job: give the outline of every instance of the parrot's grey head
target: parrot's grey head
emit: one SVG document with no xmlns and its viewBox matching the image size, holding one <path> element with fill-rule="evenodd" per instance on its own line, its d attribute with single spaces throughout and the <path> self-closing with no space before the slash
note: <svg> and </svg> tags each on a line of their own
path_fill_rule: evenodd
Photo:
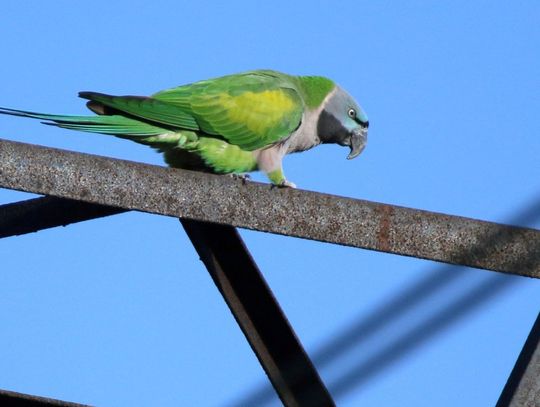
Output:
<svg viewBox="0 0 540 407">
<path fill-rule="evenodd" d="M 350 95 L 337 85 L 326 100 L 318 120 L 317 131 L 319 137 L 322 143 L 336 143 L 340 145 L 350 147 L 350 153 L 347 157 L 348 160 L 356 157 L 362 152 L 366 145 L 369 122 L 366 114 Z"/>
</svg>

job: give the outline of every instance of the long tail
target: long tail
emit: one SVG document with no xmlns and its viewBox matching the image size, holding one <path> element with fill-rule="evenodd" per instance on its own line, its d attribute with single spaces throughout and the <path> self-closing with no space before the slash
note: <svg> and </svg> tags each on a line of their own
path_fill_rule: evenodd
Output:
<svg viewBox="0 0 540 407">
<path fill-rule="evenodd" d="M 73 130 L 77 130 L 87 132 L 107 134 L 144 143 L 143 139 L 149 136 L 155 136 L 170 132 L 170 130 L 150 124 L 146 122 L 119 115 L 81 116 L 57 115 L 39 113 L 0 107 L 0 114 L 32 118 L 42 120 L 44 124 L 50 125 Z"/>
</svg>

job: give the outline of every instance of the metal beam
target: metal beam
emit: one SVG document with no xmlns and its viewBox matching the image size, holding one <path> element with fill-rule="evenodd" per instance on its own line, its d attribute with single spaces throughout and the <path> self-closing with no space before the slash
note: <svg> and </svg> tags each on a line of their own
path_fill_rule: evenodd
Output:
<svg viewBox="0 0 540 407">
<path fill-rule="evenodd" d="M 60 400 L 14 392 L 0 389 L 0 406 L 23 407 L 90 407 L 87 405 L 79 404 Z"/>
<path fill-rule="evenodd" d="M 231 226 L 182 219 L 182 224 L 202 260 L 259 360 L 280 398 L 285 406 L 335 406 L 334 402 L 298 339 L 264 278 L 235 228 Z"/>
<path fill-rule="evenodd" d="M 13 142 L 0 139 L 0 187 L 8 188 L 170 216 L 230 225 L 250 229 L 444 262 L 540 278 L 540 231 L 360 200 L 300 190 L 272 188 L 268 184 L 246 183 L 221 176 L 161 167 Z"/>
<path fill-rule="evenodd" d="M 539 314 L 520 354 L 500 397 L 496 407 L 519 407 L 540 406 L 540 314 Z"/>
</svg>

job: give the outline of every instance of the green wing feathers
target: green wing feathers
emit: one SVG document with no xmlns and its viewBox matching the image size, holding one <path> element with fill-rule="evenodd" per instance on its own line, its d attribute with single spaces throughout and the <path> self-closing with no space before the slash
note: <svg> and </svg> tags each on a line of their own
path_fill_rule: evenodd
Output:
<svg viewBox="0 0 540 407">
<path fill-rule="evenodd" d="M 232 75 L 166 90 L 154 94 L 153 98 L 174 105 L 191 113 L 196 119 L 203 133 L 223 138 L 232 144 L 249 151 L 265 147 L 285 139 L 300 125 L 304 108 L 302 100 L 289 76 L 270 71 L 254 71 L 242 74 Z"/>
<path fill-rule="evenodd" d="M 251 151 L 271 145 L 285 139 L 300 125 L 304 108 L 303 101 L 289 76 L 269 71 L 255 71 L 242 74 L 232 75 L 182 86 L 157 93 L 150 97 L 124 96 L 113 96 L 92 92 L 80 92 L 81 97 L 110 108 L 114 112 L 142 120 L 152 125 L 157 125 L 169 131 L 192 131 L 201 136 L 206 136 L 224 140 L 244 150 Z"/>
<path fill-rule="evenodd" d="M 199 127 L 194 117 L 188 113 L 177 107 L 149 97 L 131 96 L 114 96 L 93 92 L 79 92 L 81 98 L 87 99 L 93 102 L 97 102 L 114 110 L 167 127 L 179 129 L 194 130 L 199 130 Z"/>
</svg>

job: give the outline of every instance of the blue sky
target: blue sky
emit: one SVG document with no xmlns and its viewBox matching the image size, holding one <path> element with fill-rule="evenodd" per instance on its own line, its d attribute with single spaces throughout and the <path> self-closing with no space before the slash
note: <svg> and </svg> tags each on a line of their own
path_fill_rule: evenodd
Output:
<svg viewBox="0 0 540 407">
<path fill-rule="evenodd" d="M 466 1 L 354 2 L 210 2 L 138 1 L 46 2 L 34 1 L 4 3 L 0 17 L 2 106 L 55 113 L 85 113 L 84 103 L 75 96 L 79 90 L 142 95 L 193 81 L 256 68 L 272 68 L 295 74 L 319 74 L 331 77 L 357 98 L 370 117 L 369 146 L 357 160 L 346 161 L 347 150 L 329 145 L 285 159 L 286 174 L 300 188 L 488 220 L 540 228 L 540 120 L 540 54 L 539 2 Z M 1 241 L 0 310 L 3 332 L 0 336 L 0 388 L 103 406 L 158 405 L 231 406 L 265 399 L 269 388 L 263 372 L 176 219 L 131 213 Z M 247 231 L 241 232 L 295 329 L 340 406 L 471 406 L 495 404 L 540 307 L 540 281 L 437 263 Z M 162 165 L 162 159 L 149 148 L 109 137 L 65 131 L 18 118 L 0 117 L 1 138 Z M 32 195 L 0 189 L 0 204 L 24 199 Z M 280 405 L 271 395 L 266 405 Z"/>
</svg>

